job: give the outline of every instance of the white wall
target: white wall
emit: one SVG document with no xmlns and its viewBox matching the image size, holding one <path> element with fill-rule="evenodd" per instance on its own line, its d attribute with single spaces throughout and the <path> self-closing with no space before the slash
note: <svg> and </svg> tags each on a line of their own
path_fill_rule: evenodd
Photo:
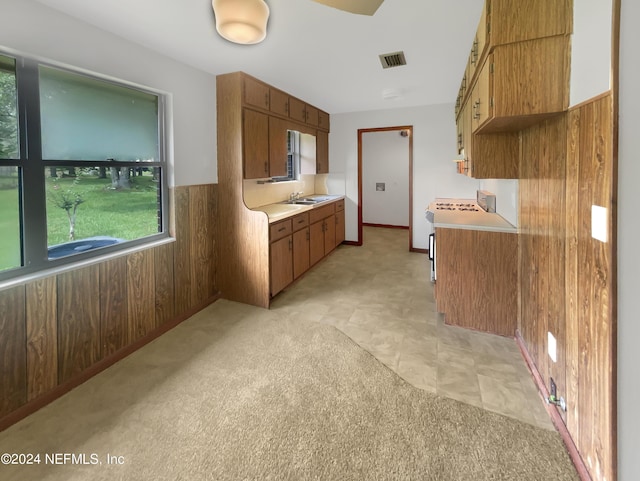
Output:
<svg viewBox="0 0 640 481">
<path fill-rule="evenodd" d="M 456 132 L 453 103 L 439 105 L 331 115 L 330 151 L 330 171 L 344 172 L 347 198 L 345 205 L 346 227 L 346 239 L 352 241 L 357 240 L 357 218 L 358 184 L 357 180 L 358 148 L 357 129 L 412 125 L 414 129 L 413 150 L 413 174 L 414 180 L 413 211 L 413 247 L 425 249 L 428 247 L 428 236 L 431 226 L 425 219 L 424 210 L 435 197 L 454 197 L 475 198 L 479 182 L 456 173 L 456 167 L 452 160 L 456 152 Z"/>
<path fill-rule="evenodd" d="M 572 42 L 571 65 L 570 106 L 573 106 L 609 90 L 610 86 L 611 42 L 612 8 L 612 0 L 574 0 L 574 19 Z"/>
<path fill-rule="evenodd" d="M 619 132 L 618 217 L 618 363 L 618 465 L 620 481 L 632 481 L 640 479 L 640 457 L 637 452 L 640 445 L 640 417 L 638 410 L 640 403 L 640 357 L 637 352 L 640 339 L 640 298 L 638 294 L 640 287 L 640 250 L 638 246 L 640 239 L 640 223 L 637 210 L 638 184 L 640 177 L 640 160 L 638 154 L 637 113 L 640 109 L 640 68 L 637 49 L 640 44 L 640 31 L 637 24 L 640 19 L 640 3 L 632 0 L 624 0 L 621 4 L 620 100 Z"/>
<path fill-rule="evenodd" d="M 363 222 L 367 223 L 400 226 L 409 226 L 409 137 L 402 137 L 399 130 L 364 133 L 362 137 L 362 169 L 363 209 Z M 384 191 L 376 190 L 376 183 L 384 183 Z"/>
<path fill-rule="evenodd" d="M 217 182 L 215 77 L 177 62 L 152 51 L 58 12 L 31 0 L 2 0 L 1 11 L 0 46 L 17 50 L 24 54 L 34 55 L 165 92 L 171 94 L 172 123 L 168 127 L 174 134 L 169 153 L 170 171 L 173 175 L 172 185 L 187 185 Z"/>
<path fill-rule="evenodd" d="M 518 227 L 518 190 L 519 184 L 517 179 L 486 179 L 480 181 L 480 189 L 488 191 L 496 195 L 496 212 L 513 225 Z"/>
</svg>

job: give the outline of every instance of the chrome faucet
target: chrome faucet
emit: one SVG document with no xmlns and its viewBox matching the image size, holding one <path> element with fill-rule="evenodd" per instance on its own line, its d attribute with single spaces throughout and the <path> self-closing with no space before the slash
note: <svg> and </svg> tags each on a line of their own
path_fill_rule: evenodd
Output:
<svg viewBox="0 0 640 481">
<path fill-rule="evenodd" d="M 289 199 L 290 202 L 295 202 L 293 201 L 299 200 L 300 196 L 304 193 L 301 191 L 299 192 L 294 192 L 290 194 Z"/>
</svg>

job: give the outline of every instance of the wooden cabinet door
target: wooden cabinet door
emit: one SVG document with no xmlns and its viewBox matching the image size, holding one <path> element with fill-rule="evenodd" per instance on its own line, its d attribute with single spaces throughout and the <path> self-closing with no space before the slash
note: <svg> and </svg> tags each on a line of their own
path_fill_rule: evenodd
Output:
<svg viewBox="0 0 640 481">
<path fill-rule="evenodd" d="M 318 128 L 323 129 L 321 130 L 329 131 L 330 129 L 330 117 L 328 113 L 319 110 L 318 113 Z"/>
<path fill-rule="evenodd" d="M 269 109 L 270 89 L 267 85 L 245 76 L 244 81 L 244 103 L 250 105 L 267 110 Z"/>
<path fill-rule="evenodd" d="M 324 224 L 324 254 L 326 255 L 330 253 L 336 246 L 336 223 L 335 214 L 325 219 Z"/>
<path fill-rule="evenodd" d="M 312 126 L 317 127 L 319 122 L 318 115 L 318 109 L 310 105 L 306 104 L 305 107 L 305 112 L 306 122 L 307 124 Z"/>
<path fill-rule="evenodd" d="M 289 115 L 289 95 L 279 90 L 271 88 L 270 91 L 270 111 L 280 115 L 287 116 Z"/>
<path fill-rule="evenodd" d="M 464 120 L 461 115 L 456 121 L 457 137 L 457 141 L 456 150 L 460 155 L 464 149 Z"/>
<path fill-rule="evenodd" d="M 473 89 L 471 99 L 472 117 L 473 121 L 472 128 L 474 132 L 493 116 L 493 103 L 492 94 L 490 88 L 490 74 L 493 55 L 489 55 L 479 74 Z"/>
<path fill-rule="evenodd" d="M 289 235 L 281 239 L 270 244 L 270 260 L 271 296 L 275 296 L 293 281 L 293 243 L 292 236 Z"/>
<path fill-rule="evenodd" d="M 323 131 L 317 131 L 316 138 L 316 174 L 325 174 L 329 173 L 329 152 L 328 133 Z"/>
<path fill-rule="evenodd" d="M 473 123 L 471 102 L 472 104 L 472 99 L 470 98 L 465 105 L 461 114 L 464 155 L 465 160 L 463 169 L 465 174 L 469 176 L 473 176 L 473 135 L 472 131 Z"/>
<path fill-rule="evenodd" d="M 287 143 L 287 122 L 277 117 L 269 117 L 269 176 L 287 176 L 287 158 L 288 154 Z"/>
<path fill-rule="evenodd" d="M 244 158 L 244 178 L 248 179 L 269 177 L 269 119 L 268 115 L 248 109 L 244 109 L 243 132 Z"/>
<path fill-rule="evenodd" d="M 302 123 L 306 123 L 306 108 L 305 110 L 306 105 L 305 103 L 293 97 L 289 98 L 289 117 L 294 120 Z"/>
<path fill-rule="evenodd" d="M 342 243 L 345 239 L 345 214 L 344 210 L 338 210 L 335 215 L 335 243 L 336 247 Z"/>
<path fill-rule="evenodd" d="M 296 279 L 310 268 L 310 228 L 306 227 L 298 231 L 293 234 L 293 277 Z"/>
<path fill-rule="evenodd" d="M 487 44 L 487 13 L 488 3 L 483 10 L 481 16 L 468 60 L 468 79 L 471 81 L 475 72 L 481 65 L 482 55 Z"/>
<path fill-rule="evenodd" d="M 325 248 L 324 244 L 325 240 L 324 229 L 324 220 L 321 220 L 310 225 L 310 264 L 311 266 L 315 264 L 324 257 L 325 253 Z"/>
</svg>

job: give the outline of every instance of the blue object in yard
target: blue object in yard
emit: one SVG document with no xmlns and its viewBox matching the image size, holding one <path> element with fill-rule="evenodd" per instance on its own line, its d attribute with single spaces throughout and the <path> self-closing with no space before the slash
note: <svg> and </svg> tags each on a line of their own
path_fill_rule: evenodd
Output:
<svg viewBox="0 0 640 481">
<path fill-rule="evenodd" d="M 75 254 L 98 248 L 114 245 L 125 241 L 125 239 L 116 238 L 105 236 L 96 236 L 92 237 L 51 246 L 48 249 L 48 257 L 50 260 Z"/>
</svg>

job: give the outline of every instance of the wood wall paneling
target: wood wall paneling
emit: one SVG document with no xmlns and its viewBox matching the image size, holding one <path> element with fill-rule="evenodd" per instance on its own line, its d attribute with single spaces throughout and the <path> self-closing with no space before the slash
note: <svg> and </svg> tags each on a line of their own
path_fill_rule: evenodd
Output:
<svg viewBox="0 0 640 481">
<path fill-rule="evenodd" d="M 0 416 L 6 415 L 27 401 L 27 365 L 25 311 L 25 286 L 18 286 L 13 288 L 0 292 L 0 337 L 0 376 Z"/>
<path fill-rule="evenodd" d="M 595 479 L 613 479 L 615 462 L 612 451 L 615 446 L 613 426 L 614 412 L 613 355 L 615 340 L 612 336 L 614 319 L 611 295 L 613 280 L 611 276 L 613 268 L 612 239 L 605 243 L 591 237 L 591 206 L 596 205 L 608 208 L 610 226 L 611 218 L 613 174 L 612 155 L 612 126 L 611 97 L 607 97 L 581 108 L 578 183 L 578 289 L 578 311 L 580 366 L 578 386 L 590 386 L 586 393 L 581 392 L 581 419 L 589 420 L 590 426 L 582 426 L 577 443 L 582 452 L 586 454 L 585 461 Z"/>
<path fill-rule="evenodd" d="M 26 285 L 27 371 L 27 384 L 28 392 L 27 401 L 34 399 L 56 387 L 58 383 L 58 371 L 57 367 L 58 359 L 57 320 L 57 292 L 56 277 L 52 276 L 34 281 Z"/>
<path fill-rule="evenodd" d="M 36 280 L 21 286 L 0 291 L 0 421 L 6 426 L 28 413 L 31 405 L 33 411 L 63 392 L 80 379 L 84 379 L 100 365 L 130 351 L 133 345 L 174 322 L 198 306 L 203 306 L 215 296 L 215 234 L 217 199 L 216 185 L 210 184 L 205 186 L 186 186 L 172 189 L 174 230 L 176 241 L 108 260 L 91 266 Z"/>
<path fill-rule="evenodd" d="M 567 407 L 567 414 L 566 425 L 575 442 L 580 438 L 580 391 L 579 382 L 580 362 L 579 323 L 575 321 L 579 318 L 578 311 L 578 295 L 577 291 L 578 283 L 578 237 L 579 227 L 578 214 L 579 173 L 580 110 L 573 110 L 568 113 L 566 180 L 565 198 L 566 210 L 565 275 L 566 324 L 566 381 L 567 397 L 570 401 Z"/>
<path fill-rule="evenodd" d="M 127 264 L 127 282 L 129 329 L 129 342 L 134 342 L 151 332 L 155 326 L 155 279 L 153 262 L 154 258 L 152 250 L 145 250 L 136 252 L 127 256 L 126 260 Z"/>
<path fill-rule="evenodd" d="M 170 243 L 154 248 L 154 255 L 155 296 L 155 327 L 158 327 L 171 320 L 176 316 L 175 303 L 174 280 L 174 243 Z"/>
<path fill-rule="evenodd" d="M 213 194 L 209 185 L 200 185 L 190 187 L 189 210 L 190 232 L 190 261 L 192 282 L 191 287 L 191 306 L 195 305 L 201 300 L 212 296 L 214 292 L 214 281 L 211 272 L 214 256 L 214 227 L 211 220 L 215 214 L 212 210 L 212 198 Z"/>
<path fill-rule="evenodd" d="M 175 219 L 175 231 L 176 241 L 174 247 L 174 277 L 175 305 L 176 312 L 183 312 L 191 308 L 191 243 L 190 239 L 191 235 L 190 214 L 189 204 L 190 200 L 189 188 L 185 186 L 181 186 L 174 189 Z"/>
<path fill-rule="evenodd" d="M 102 353 L 100 337 L 100 302 L 99 269 L 97 265 L 93 265 L 58 275 L 57 280 L 57 294 L 58 304 L 57 308 L 58 330 L 58 381 L 62 383 L 72 378 L 83 371 L 102 358 Z"/>
<path fill-rule="evenodd" d="M 118 351 L 130 343 L 129 330 L 128 282 L 127 261 L 126 257 L 121 257 L 99 264 L 100 288 L 100 311 L 102 351 L 104 356 L 108 356 Z"/>
<path fill-rule="evenodd" d="M 606 94 L 579 106 L 563 116 L 545 122 L 522 132 L 522 161 L 520 169 L 520 219 L 522 236 L 520 246 L 520 332 L 527 350 L 548 390 L 550 377 L 554 377 L 559 395 L 567 401 L 567 413 L 560 412 L 568 431 L 593 479 L 615 479 L 615 378 L 613 370 L 615 355 L 615 325 L 612 294 L 614 287 L 612 198 L 613 194 L 612 98 Z M 603 242 L 591 238 L 591 210 L 593 205 L 605 207 L 609 213 L 609 241 Z M 557 362 L 551 361 L 547 353 L 547 332 L 552 332 L 557 340 Z"/>
</svg>

